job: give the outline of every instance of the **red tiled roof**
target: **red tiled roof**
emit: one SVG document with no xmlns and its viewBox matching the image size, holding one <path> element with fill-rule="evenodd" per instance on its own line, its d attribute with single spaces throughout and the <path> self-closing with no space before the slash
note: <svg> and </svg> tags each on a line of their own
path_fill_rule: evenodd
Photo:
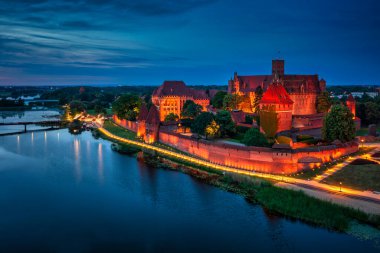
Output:
<svg viewBox="0 0 380 253">
<path fill-rule="evenodd" d="M 182 81 L 164 81 L 164 82 L 161 86 L 154 90 L 153 95 L 154 96 L 162 97 L 165 96 L 184 96 L 191 97 L 196 100 L 204 99 L 208 99 L 208 97 L 205 90 L 197 90 L 186 87 L 185 83 Z"/>
<path fill-rule="evenodd" d="M 302 85 L 303 85 L 304 92 L 320 92 L 320 89 L 318 75 L 283 75 L 279 77 L 288 93 L 300 93 Z M 241 84 L 239 89 L 243 92 L 251 92 L 255 91 L 258 86 L 262 86 L 264 90 L 267 89 L 274 79 L 274 75 L 253 75 L 251 76 L 237 76 Z"/>
<path fill-rule="evenodd" d="M 146 119 L 148 115 L 148 110 L 145 104 L 146 103 L 143 103 L 140 108 L 140 110 L 139 114 L 137 118 L 139 120 L 146 120 Z"/>
<path fill-rule="evenodd" d="M 154 105 L 153 104 L 150 108 L 149 112 L 146 119 L 146 123 L 149 124 L 155 125 L 159 125 L 160 121 L 159 113 L 156 106 Z"/>
<path fill-rule="evenodd" d="M 238 123 L 245 123 L 246 120 L 245 119 L 246 114 L 242 111 L 231 111 L 231 117 L 234 123 L 235 121 L 236 125 Z"/>
<path fill-rule="evenodd" d="M 279 83 L 272 83 L 264 93 L 260 103 L 269 104 L 292 104 L 294 103 L 289 96 L 285 89 L 283 85 Z"/>
</svg>

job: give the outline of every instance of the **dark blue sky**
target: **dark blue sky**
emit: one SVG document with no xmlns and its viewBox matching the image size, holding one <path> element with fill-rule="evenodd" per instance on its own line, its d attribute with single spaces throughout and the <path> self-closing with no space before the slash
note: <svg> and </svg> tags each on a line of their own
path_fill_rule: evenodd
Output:
<svg viewBox="0 0 380 253">
<path fill-rule="evenodd" d="M 180 79 L 189 84 L 225 84 L 235 71 L 241 74 L 266 74 L 271 72 L 271 60 L 279 55 L 286 60 L 285 72 L 295 74 L 318 74 L 330 84 L 380 84 L 380 0 L 312 0 L 306 1 L 267 0 L 263 1 L 215 0 L 73 0 L 0 0 L 0 85 L 109 84 L 135 84 L 158 85 L 164 80 Z"/>
</svg>

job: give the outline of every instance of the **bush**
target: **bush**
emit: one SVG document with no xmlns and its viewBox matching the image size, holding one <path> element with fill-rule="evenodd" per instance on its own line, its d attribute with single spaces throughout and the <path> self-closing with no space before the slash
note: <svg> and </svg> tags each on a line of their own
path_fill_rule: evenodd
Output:
<svg viewBox="0 0 380 253">
<path fill-rule="evenodd" d="M 243 143 L 248 146 L 259 146 L 264 147 L 268 146 L 268 142 L 264 134 L 263 134 L 256 128 L 251 128 L 246 132 L 242 141 L 242 143 Z"/>
<path fill-rule="evenodd" d="M 314 139 L 314 137 L 310 135 L 297 135 L 296 138 L 297 141 L 303 141 L 307 140 Z"/>
<path fill-rule="evenodd" d="M 291 145 L 292 141 L 292 139 L 288 137 L 284 136 L 280 136 L 276 138 L 277 142 L 280 144 L 287 144 Z"/>
</svg>

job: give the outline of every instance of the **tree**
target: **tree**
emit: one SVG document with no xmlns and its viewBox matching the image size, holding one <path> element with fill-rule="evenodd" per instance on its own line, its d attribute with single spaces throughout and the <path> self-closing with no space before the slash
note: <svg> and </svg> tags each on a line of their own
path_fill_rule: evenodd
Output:
<svg viewBox="0 0 380 253">
<path fill-rule="evenodd" d="M 276 135 L 278 128 L 278 113 L 276 113 L 273 107 L 269 107 L 269 106 L 260 111 L 260 126 L 263 130 L 268 138 L 274 138 L 275 134 Z"/>
<path fill-rule="evenodd" d="M 246 114 L 248 115 L 245 115 L 245 123 L 250 124 L 252 125 L 253 123 L 254 117 L 250 115 Z"/>
<path fill-rule="evenodd" d="M 221 109 L 223 106 L 223 102 L 224 98 L 227 94 L 227 92 L 223 91 L 218 91 L 213 98 L 212 97 L 211 103 L 214 108 Z"/>
<path fill-rule="evenodd" d="M 226 94 L 223 100 L 223 109 L 226 110 L 230 111 L 238 109 L 240 104 L 242 100 L 241 96 L 240 96 L 237 94 Z"/>
<path fill-rule="evenodd" d="M 263 134 L 256 128 L 250 128 L 244 135 L 242 142 L 243 143 L 248 146 L 259 146 L 264 147 L 269 145 L 267 140 L 264 134 Z"/>
<path fill-rule="evenodd" d="M 231 115 L 229 111 L 221 110 L 222 111 L 218 111 L 215 117 L 216 124 L 217 123 L 220 127 L 219 132 L 220 130 L 220 135 L 223 137 L 227 135 L 229 135 L 230 136 L 235 134 L 236 132 L 236 127 L 233 121 L 232 120 Z"/>
<path fill-rule="evenodd" d="M 207 126 L 209 126 L 214 119 L 214 115 L 211 113 L 207 112 L 203 112 L 196 117 L 191 125 L 191 132 L 200 135 L 206 135 L 206 133 L 205 131 Z"/>
<path fill-rule="evenodd" d="M 367 124 L 378 124 L 380 121 L 380 105 L 373 102 L 367 102 L 364 104 L 365 108 L 365 119 L 364 119 Z"/>
<path fill-rule="evenodd" d="M 353 118 L 353 114 L 351 112 L 346 106 L 342 105 L 335 105 L 331 107 L 331 108 L 328 114 L 325 116 L 323 125 L 322 130 L 323 139 L 329 141 L 339 140 L 343 142 L 350 141 L 354 139 L 356 130 L 355 125 Z"/>
<path fill-rule="evenodd" d="M 326 91 L 325 91 L 318 95 L 317 100 L 317 111 L 318 113 L 322 113 L 327 112 L 330 108 L 332 104 L 332 99 L 330 97 L 329 93 Z"/>
<path fill-rule="evenodd" d="M 71 101 L 69 105 L 70 107 L 70 111 L 72 116 L 76 116 L 75 115 L 82 112 L 86 109 L 84 104 L 80 101 L 76 100 L 72 100 L 74 101 Z"/>
<path fill-rule="evenodd" d="M 188 118 L 193 119 L 199 115 L 202 111 L 202 106 L 201 106 L 197 104 L 193 101 L 191 100 L 187 100 L 184 104 L 182 109 L 181 116 L 183 118 Z"/>
<path fill-rule="evenodd" d="M 98 104 L 94 106 L 94 112 L 97 114 L 105 114 L 107 113 L 105 108 L 102 106 Z"/>
<path fill-rule="evenodd" d="M 167 114 L 164 121 L 167 122 L 173 121 L 177 121 L 179 120 L 179 116 L 177 114 L 173 113 L 169 113 L 168 116 Z"/>
<path fill-rule="evenodd" d="M 119 118 L 128 120 L 135 121 L 139 112 L 142 102 L 140 98 L 136 95 L 128 94 L 122 94 L 112 105 L 112 110 Z"/>
<path fill-rule="evenodd" d="M 257 113 L 261 110 L 260 109 L 259 105 L 263 95 L 263 90 L 261 86 L 258 86 L 255 90 L 255 96 L 252 107 L 253 107 L 253 111 L 256 113 Z"/>
<path fill-rule="evenodd" d="M 213 138 L 217 136 L 219 136 L 219 131 L 220 127 L 216 122 L 215 120 L 212 120 L 211 123 L 206 126 L 205 130 L 206 140 L 208 136 L 209 137 Z"/>
</svg>

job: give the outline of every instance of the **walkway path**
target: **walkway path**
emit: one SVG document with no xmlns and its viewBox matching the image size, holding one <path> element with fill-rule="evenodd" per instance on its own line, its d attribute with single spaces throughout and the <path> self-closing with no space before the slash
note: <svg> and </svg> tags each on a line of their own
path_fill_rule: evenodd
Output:
<svg viewBox="0 0 380 253">
<path fill-rule="evenodd" d="M 209 167 L 218 170 L 251 176 L 253 176 L 278 181 L 277 185 L 288 189 L 290 184 L 294 189 L 301 190 L 308 194 L 318 198 L 322 198 L 320 193 L 328 194 L 331 202 L 342 204 L 341 198 L 345 198 L 343 204 L 360 209 L 370 203 L 371 206 L 373 206 L 370 210 L 362 209 L 364 211 L 369 211 L 372 213 L 380 214 L 380 194 L 376 194 L 372 192 L 363 192 L 339 186 L 334 186 L 320 183 L 316 181 L 310 181 L 288 177 L 286 176 L 269 174 L 245 170 L 217 164 L 198 158 L 193 157 L 188 155 L 182 154 L 162 148 L 141 142 L 119 137 L 113 134 L 101 127 L 97 129 L 107 136 L 112 139 L 143 148 L 155 151 L 162 154 L 198 165 Z M 314 194 L 310 194 L 311 191 Z M 360 205 L 357 204 L 359 201 Z"/>
<path fill-rule="evenodd" d="M 359 158 L 370 160 L 376 162 L 380 164 L 380 162 L 370 157 L 372 156 L 372 155 L 380 150 L 380 147 L 376 147 L 375 149 L 365 154 L 361 154 L 353 156 L 351 156 L 341 163 L 339 163 L 325 171 L 323 174 L 316 176 L 313 180 L 320 182 L 321 182 L 326 178 L 332 175 L 343 168 L 348 165 L 353 161 Z"/>
</svg>

